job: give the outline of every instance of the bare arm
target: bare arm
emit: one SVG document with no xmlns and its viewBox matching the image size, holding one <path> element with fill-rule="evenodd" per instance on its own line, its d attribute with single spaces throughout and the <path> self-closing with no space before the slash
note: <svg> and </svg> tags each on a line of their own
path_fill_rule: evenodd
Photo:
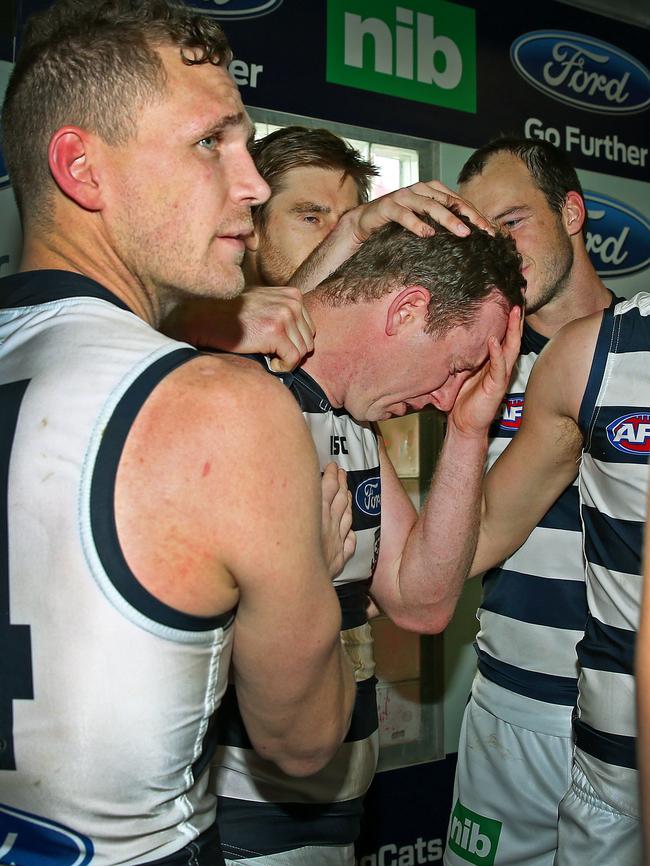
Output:
<svg viewBox="0 0 650 866">
<path fill-rule="evenodd" d="M 418 218 L 417 213 L 426 213 L 460 237 L 468 234 L 468 229 L 450 208 L 454 207 L 481 228 L 494 232 L 494 226 L 468 202 L 439 181 L 434 180 L 429 182 L 422 182 L 400 189 L 348 211 L 330 234 L 301 265 L 290 280 L 291 284 L 300 288 L 303 293 L 310 291 L 356 251 L 375 230 L 390 222 L 396 222 L 420 236 L 430 236 L 435 230 Z"/>
<path fill-rule="evenodd" d="M 286 772 L 297 775 L 313 773 L 329 759 L 347 732 L 354 692 L 351 670 L 339 643 L 340 609 L 322 553 L 321 498 L 320 475 L 314 449 L 299 409 L 287 390 L 251 362 L 234 358 L 200 357 L 171 374 L 154 390 L 133 427 L 119 469 L 116 505 L 120 537 L 130 565 L 147 589 L 171 607 L 208 617 L 236 607 L 233 665 L 239 703 L 249 736 L 259 754 L 277 762 Z"/>
<path fill-rule="evenodd" d="M 639 630 L 636 647 L 636 668 L 638 731 L 638 752 L 639 764 L 644 845 L 647 857 L 650 850 L 650 525 L 646 522 L 644 554 L 643 590 Z M 648 514 L 650 514 L 650 495 L 649 500 Z"/>
<path fill-rule="evenodd" d="M 166 319 L 161 329 L 173 338 L 185 341 L 195 346 L 239 353 L 261 353 L 273 356 L 272 368 L 278 372 L 289 371 L 296 367 L 304 356 L 313 350 L 314 326 L 303 304 L 301 292 L 297 288 L 287 287 L 248 287 L 240 297 L 232 299 L 191 299 L 178 306 Z"/>
<path fill-rule="evenodd" d="M 379 558 L 373 582 L 373 596 L 381 608 L 399 625 L 405 628 L 425 632 L 437 632 L 443 629 L 451 617 L 471 562 L 477 538 L 480 514 L 480 496 L 487 445 L 487 434 L 508 382 L 518 353 L 520 330 L 520 315 L 518 309 L 511 314 L 503 348 L 494 337 L 489 343 L 490 357 L 482 369 L 464 383 L 449 416 L 445 440 L 426 504 L 418 518 L 405 495 L 385 454 L 381 454 L 382 500 L 382 533 Z"/>
</svg>

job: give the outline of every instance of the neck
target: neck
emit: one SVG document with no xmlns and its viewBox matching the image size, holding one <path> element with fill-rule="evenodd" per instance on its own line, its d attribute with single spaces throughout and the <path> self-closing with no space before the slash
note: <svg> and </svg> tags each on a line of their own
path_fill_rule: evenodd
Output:
<svg viewBox="0 0 650 866">
<path fill-rule="evenodd" d="M 580 244 L 574 248 L 574 260 L 563 291 L 534 313 L 527 315 L 527 321 L 533 329 L 543 336 L 550 338 L 561 328 L 571 321 L 596 313 L 609 306 L 611 299 L 611 294 L 597 274 L 589 258 L 584 245 Z"/>
<path fill-rule="evenodd" d="M 348 307 L 335 307 L 322 305 L 312 292 L 304 297 L 305 306 L 315 326 L 314 348 L 312 353 L 306 357 L 300 366 L 320 385 L 332 406 L 337 409 L 344 406 L 350 380 L 355 367 L 354 358 L 349 349 L 350 343 L 346 338 L 349 327 L 350 315 Z"/>
<path fill-rule="evenodd" d="M 51 269 L 71 271 L 91 278 L 116 295 L 130 310 L 156 328 L 166 312 L 152 287 L 145 286 L 127 267 L 107 242 L 105 235 L 92 226 L 76 224 L 73 229 L 61 230 L 56 221 L 48 231 L 26 229 L 20 271 Z"/>
</svg>

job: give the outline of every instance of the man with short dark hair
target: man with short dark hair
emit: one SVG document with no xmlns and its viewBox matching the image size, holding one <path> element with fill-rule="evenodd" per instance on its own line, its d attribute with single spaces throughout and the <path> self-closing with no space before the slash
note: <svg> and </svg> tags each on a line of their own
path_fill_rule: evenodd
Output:
<svg viewBox="0 0 650 866">
<path fill-rule="evenodd" d="M 235 688 L 227 690 L 220 720 L 220 742 L 211 782 L 219 796 L 218 821 L 227 863 L 255 866 L 348 866 L 353 863 L 364 795 L 374 776 L 377 757 L 377 716 L 372 639 L 367 620 L 370 599 L 399 626 L 421 632 L 440 632 L 454 607 L 443 610 L 429 573 L 445 555 L 446 542 L 432 546 L 431 535 L 438 531 L 437 498 L 448 497 L 455 479 L 446 472 L 447 449 L 462 449 L 467 430 L 479 425 L 486 434 L 517 353 L 518 312 L 512 312 L 503 352 L 496 341 L 504 336 L 509 310 L 522 302 L 520 262 L 511 240 L 472 228 L 468 238 L 459 238 L 437 224 L 433 237 L 421 238 L 393 223 L 376 232 L 351 258 L 304 299 L 316 329 L 314 350 L 296 371 L 281 377 L 300 404 L 324 467 L 332 459 L 346 470 L 352 499 L 357 550 L 335 582 L 343 617 L 342 641 L 356 667 L 357 695 L 349 733 L 335 756 L 322 771 L 307 779 L 290 779 L 253 750 L 238 710 Z M 431 404 L 450 414 L 446 442 L 427 505 L 418 518 L 371 424 Z M 453 515 L 444 529 L 454 534 Z"/>
<path fill-rule="evenodd" d="M 354 691 L 352 670 L 340 643 L 340 607 L 330 579 L 342 566 L 349 519 L 339 473 L 326 470 L 323 491 L 314 449 L 294 400 L 251 361 L 204 355 L 157 332 L 160 319 L 184 297 L 232 298 L 243 290 L 241 263 L 251 229 L 251 209 L 269 195 L 247 151 L 252 128 L 227 68 L 231 50 L 218 24 L 164 0 L 60 0 L 29 26 L 5 98 L 2 120 L 4 149 L 25 229 L 21 273 L 0 280 L 0 476 L 6 508 L 0 509 L 0 591 L 6 608 L 0 673 L 0 767 L 2 860 L 19 864 L 41 859 L 102 864 L 223 864 L 215 821 L 215 797 L 207 791 L 207 771 L 215 743 L 214 719 L 232 670 L 247 731 L 258 751 L 288 774 L 310 775 L 328 762 L 348 730 Z M 285 544 L 288 514 L 292 523 L 292 544 Z"/>
<path fill-rule="evenodd" d="M 476 641 L 478 668 L 461 730 L 450 830 L 444 863 L 455 866 L 468 862 L 456 829 L 470 811 L 500 828 L 494 863 L 498 866 L 552 866 L 557 846 L 557 809 L 568 788 L 573 750 L 572 717 L 577 697 L 578 661 L 575 648 L 588 621 L 577 482 L 572 481 L 518 551 L 483 577 L 484 595 L 478 614 L 480 625 Z M 511 234 L 523 259 L 523 274 L 526 279 L 526 313 L 521 352 L 499 418 L 492 427 L 489 460 L 491 466 L 516 435 L 529 406 L 526 385 L 536 359 L 549 339 L 565 324 L 611 305 L 613 298 L 596 273 L 586 250 L 584 236 L 586 209 L 579 180 L 566 154 L 548 143 L 515 138 L 499 138 L 474 152 L 459 173 L 460 191 Z"/>
</svg>

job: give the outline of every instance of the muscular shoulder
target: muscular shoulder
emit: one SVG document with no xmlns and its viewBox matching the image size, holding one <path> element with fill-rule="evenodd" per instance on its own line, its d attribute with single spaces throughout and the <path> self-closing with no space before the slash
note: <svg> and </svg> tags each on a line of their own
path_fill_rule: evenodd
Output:
<svg viewBox="0 0 650 866">
<path fill-rule="evenodd" d="M 532 371 L 528 387 L 527 395 L 536 400 L 542 399 L 548 405 L 554 407 L 558 414 L 565 415 L 577 423 L 579 410 L 589 376 L 603 313 L 601 311 L 589 316 L 572 321 L 561 328 L 548 343 L 541 353 Z"/>
<path fill-rule="evenodd" d="M 276 509 L 285 510 L 295 488 L 316 497 L 319 474 L 314 449 L 299 409 L 286 389 L 254 362 L 227 356 L 199 356 L 171 373 L 149 396 L 130 431 L 120 463 L 116 496 L 116 513 L 120 538 L 142 582 L 163 601 L 188 612 L 209 615 L 215 612 L 211 584 L 216 580 L 220 584 L 224 610 L 238 601 L 238 579 L 242 555 L 269 531 L 275 532 Z M 177 577 L 186 574 L 194 596 L 186 607 L 186 593 Z M 203 603 L 204 598 L 211 599 L 208 610 Z"/>
</svg>

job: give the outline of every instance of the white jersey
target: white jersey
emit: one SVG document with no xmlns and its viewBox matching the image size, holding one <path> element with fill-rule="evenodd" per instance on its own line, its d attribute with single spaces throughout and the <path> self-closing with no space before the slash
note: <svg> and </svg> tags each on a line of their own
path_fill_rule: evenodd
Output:
<svg viewBox="0 0 650 866">
<path fill-rule="evenodd" d="M 481 704 L 502 719 L 525 728 L 560 737 L 570 736 L 571 718 L 577 697 L 577 664 L 576 645 L 584 633 L 587 611 L 577 480 L 563 492 L 520 548 L 502 564 L 486 573 L 483 580 L 483 599 L 478 614 L 480 625 L 476 640 L 479 672 L 473 686 L 473 692 Z M 498 418 L 491 429 L 488 462 L 491 467 L 516 434 L 525 410 L 525 391 L 532 368 L 547 339 L 525 324 L 520 355 Z"/>
<path fill-rule="evenodd" d="M 377 439 L 370 425 L 357 423 L 344 409 L 333 409 L 321 387 L 301 368 L 293 373 L 279 375 L 298 401 L 316 446 L 322 471 L 332 460 L 345 470 L 353 501 L 353 528 L 357 538 L 356 551 L 334 583 L 342 610 L 342 641 L 354 664 L 357 683 L 357 695 L 350 728 L 343 744 L 325 768 L 308 778 L 289 778 L 272 763 L 256 756 L 242 722 L 233 688 L 229 686 L 219 717 L 219 748 L 214 762 L 211 786 L 219 794 L 218 821 L 225 856 L 234 858 L 277 853 L 309 846 L 310 856 L 305 862 L 321 863 L 316 846 L 347 846 L 359 835 L 363 798 L 375 774 L 378 752 L 378 723 L 372 637 L 367 619 L 368 591 L 379 548 L 381 497 Z M 290 544 L 291 525 L 289 520 L 286 533 Z"/>
<path fill-rule="evenodd" d="M 641 293 L 605 312 L 580 413 L 580 425 L 586 438 L 579 478 L 589 612 L 585 636 L 577 647 L 580 664 L 578 715 L 575 723 L 576 745 L 575 760 L 600 798 L 631 817 L 639 815 L 635 750 L 636 731 L 633 659 L 642 588 L 641 561 L 648 483 L 648 456 L 650 452 L 650 294 Z"/>
<path fill-rule="evenodd" d="M 215 799 L 207 790 L 211 722 L 226 685 L 232 638 L 232 613 L 210 619 L 191 616 L 168 607 L 150 595 L 131 572 L 118 542 L 113 503 L 116 472 L 125 439 L 142 404 L 164 376 L 196 355 L 195 351 L 156 332 L 101 286 L 81 275 L 62 271 L 34 271 L 0 280 L 0 488 L 0 618 L 3 650 L 0 672 L 0 860 L 20 866 L 46 861 L 56 866 L 161 863 L 223 863 L 214 835 Z"/>
</svg>

